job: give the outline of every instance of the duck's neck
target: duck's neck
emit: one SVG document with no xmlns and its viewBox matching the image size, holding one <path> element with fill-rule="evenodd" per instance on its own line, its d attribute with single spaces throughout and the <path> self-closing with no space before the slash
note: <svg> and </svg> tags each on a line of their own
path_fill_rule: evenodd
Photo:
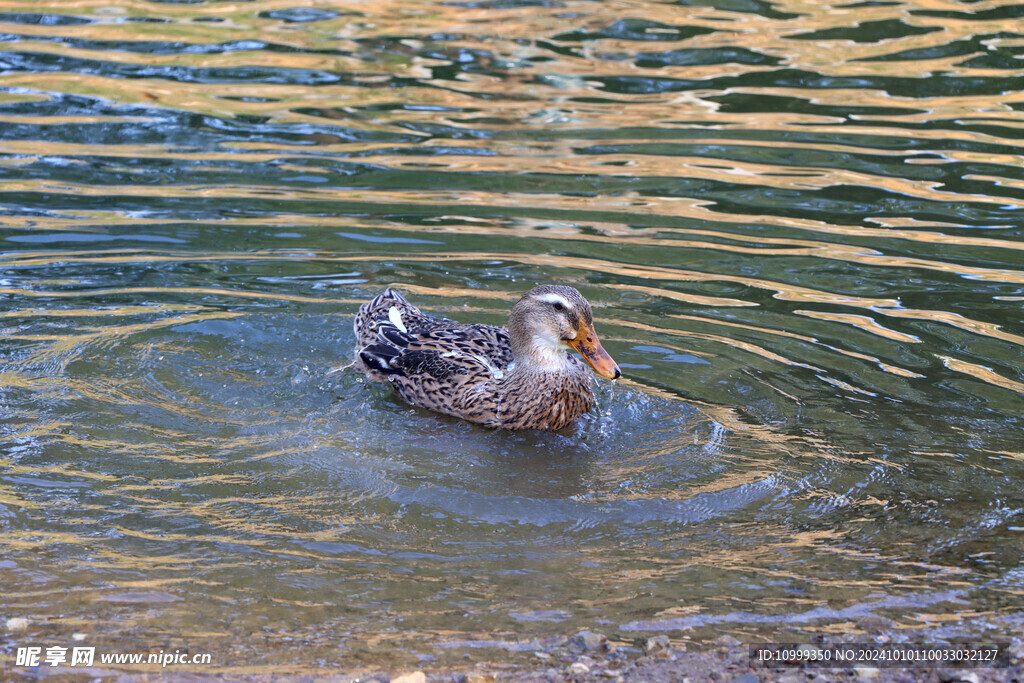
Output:
<svg viewBox="0 0 1024 683">
<path fill-rule="evenodd" d="M 506 370 L 504 385 L 505 391 L 511 394 L 530 394 L 538 392 L 562 391 L 566 389 L 579 390 L 586 386 L 588 391 L 591 383 L 590 374 L 583 363 L 569 353 L 568 347 L 562 342 L 535 339 L 532 343 L 516 345 L 512 344 L 512 361 Z"/>
<path fill-rule="evenodd" d="M 528 374 L 562 374 L 573 371 L 575 364 L 570 360 L 568 347 L 559 340 L 552 340 L 535 337 L 528 343 L 517 345 L 513 344 L 511 349 L 514 365 L 513 371 Z"/>
<path fill-rule="evenodd" d="M 531 328 L 527 321 L 514 310 L 509 322 L 510 350 L 517 370 L 521 372 L 558 374 L 571 371 L 574 365 L 569 357 L 569 348 L 565 342 L 546 329 Z"/>
</svg>

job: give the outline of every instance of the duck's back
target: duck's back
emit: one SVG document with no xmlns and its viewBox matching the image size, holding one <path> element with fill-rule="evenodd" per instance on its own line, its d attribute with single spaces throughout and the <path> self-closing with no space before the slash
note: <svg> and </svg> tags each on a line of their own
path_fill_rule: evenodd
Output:
<svg viewBox="0 0 1024 683">
<path fill-rule="evenodd" d="M 465 325 L 449 319 L 425 315 L 396 291 L 390 288 L 360 308 L 354 322 L 357 365 L 374 380 L 391 382 L 404 400 L 412 404 L 486 424 L 493 422 L 499 409 L 497 387 L 512 360 L 508 334 L 503 328 L 486 325 Z"/>
</svg>

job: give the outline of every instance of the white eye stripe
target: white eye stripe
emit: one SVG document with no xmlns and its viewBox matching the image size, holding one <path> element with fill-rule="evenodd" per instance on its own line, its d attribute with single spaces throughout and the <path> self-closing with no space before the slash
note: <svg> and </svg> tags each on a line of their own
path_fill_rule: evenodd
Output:
<svg viewBox="0 0 1024 683">
<path fill-rule="evenodd" d="M 549 292 L 544 294 L 538 298 L 541 301 L 551 304 L 560 304 L 567 309 L 573 308 L 573 306 L 569 301 L 559 294 Z"/>
</svg>

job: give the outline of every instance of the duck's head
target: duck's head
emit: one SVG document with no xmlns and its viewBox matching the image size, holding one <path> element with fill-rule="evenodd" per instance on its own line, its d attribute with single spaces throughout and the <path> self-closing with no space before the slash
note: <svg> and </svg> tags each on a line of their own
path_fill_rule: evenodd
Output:
<svg viewBox="0 0 1024 683">
<path fill-rule="evenodd" d="M 512 353 L 516 363 L 537 370 L 555 372 L 566 369 L 569 365 L 568 352 L 571 348 L 577 350 L 598 375 L 612 380 L 622 376 L 619 367 L 601 345 L 593 325 L 593 318 L 590 303 L 575 289 L 567 286 L 541 285 L 529 291 L 514 306 L 509 319 L 509 330 Z"/>
</svg>

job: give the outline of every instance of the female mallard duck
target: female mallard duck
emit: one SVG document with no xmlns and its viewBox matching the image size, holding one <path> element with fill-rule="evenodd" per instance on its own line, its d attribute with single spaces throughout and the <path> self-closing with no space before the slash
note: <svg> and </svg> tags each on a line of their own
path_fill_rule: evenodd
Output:
<svg viewBox="0 0 1024 683">
<path fill-rule="evenodd" d="M 568 286 L 540 285 L 518 300 L 509 317 L 508 329 L 479 324 L 462 324 L 448 319 L 426 316 L 391 287 L 361 308 L 353 323 L 357 340 L 356 363 L 371 379 L 391 382 L 403 400 L 408 403 L 492 427 L 511 429 L 562 429 L 594 405 L 591 372 L 568 350 L 576 349 L 599 375 L 613 380 L 622 375 L 617 365 L 602 347 L 595 332 L 590 304 L 578 291 Z"/>
</svg>

